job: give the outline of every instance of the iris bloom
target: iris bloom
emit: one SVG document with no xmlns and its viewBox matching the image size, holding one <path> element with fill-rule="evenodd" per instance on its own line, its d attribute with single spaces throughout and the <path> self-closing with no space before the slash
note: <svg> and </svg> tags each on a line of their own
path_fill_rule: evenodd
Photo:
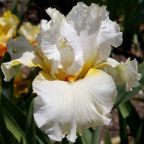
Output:
<svg viewBox="0 0 144 144">
<path fill-rule="evenodd" d="M 66 17 L 55 9 L 48 8 L 46 11 L 51 18 L 51 21 L 42 20 L 41 25 L 41 31 L 38 37 L 38 48 L 34 49 L 30 46 L 24 37 L 22 37 L 16 40 L 9 40 L 8 45 L 8 50 L 12 56 L 12 61 L 7 63 L 2 63 L 2 71 L 4 72 L 6 80 L 9 80 L 14 76 L 15 72 L 13 66 L 20 63 L 29 67 L 36 66 L 40 67 L 42 70 L 36 77 L 33 82 L 33 92 L 37 94 L 34 106 L 34 118 L 39 128 L 40 126 L 52 140 L 60 141 L 66 136 L 68 140 L 74 142 L 76 138 L 76 133 L 81 132 L 86 128 L 107 125 L 111 122 L 109 115 L 113 106 L 115 99 L 117 95 L 116 84 L 126 83 L 126 89 L 128 90 L 139 85 L 140 74 L 138 74 L 137 67 L 137 60 L 130 61 L 129 58 L 125 63 L 123 62 L 119 63 L 113 59 L 109 58 L 111 51 L 111 47 L 117 47 L 121 45 L 122 41 L 122 35 L 119 26 L 116 22 L 112 22 L 109 18 L 109 14 L 104 6 L 100 7 L 98 5 L 94 4 L 88 7 L 83 3 L 78 3 L 70 12 Z M 15 53 L 12 52 L 15 48 Z"/>
<path fill-rule="evenodd" d="M 22 24 L 19 30 L 19 34 L 24 35 L 31 44 L 35 47 L 37 45 L 36 40 L 36 38 L 38 34 L 40 31 L 40 25 L 33 25 L 29 22 L 26 22 Z"/>
<path fill-rule="evenodd" d="M 1 18 L 0 16 L 0 56 L 3 56 L 6 50 L 6 42 L 7 42 L 9 38 L 14 37 L 16 33 L 16 28 L 19 22 L 17 17 L 8 10 L 8 11 L 5 12 Z"/>
</svg>

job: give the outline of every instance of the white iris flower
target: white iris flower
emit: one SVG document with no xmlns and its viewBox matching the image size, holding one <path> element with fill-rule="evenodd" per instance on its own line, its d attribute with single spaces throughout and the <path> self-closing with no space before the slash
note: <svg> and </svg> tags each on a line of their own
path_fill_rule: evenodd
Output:
<svg viewBox="0 0 144 144">
<path fill-rule="evenodd" d="M 106 7 L 99 7 L 98 5 L 94 4 L 88 7 L 83 3 L 78 3 L 70 12 L 66 17 L 55 9 L 48 8 L 46 11 L 51 18 L 51 21 L 42 20 L 41 25 L 41 31 L 38 37 L 38 48 L 34 49 L 26 40 L 23 36 L 16 40 L 8 40 L 8 50 L 12 57 L 12 61 L 7 63 L 2 63 L 2 71 L 4 72 L 6 80 L 9 80 L 14 76 L 15 72 L 13 66 L 20 63 L 26 66 L 39 66 L 42 70 L 36 77 L 33 82 L 33 92 L 37 94 L 34 107 L 34 117 L 38 127 L 42 128 L 45 132 L 52 140 L 61 141 L 66 136 L 68 140 L 74 142 L 76 138 L 76 133 L 81 132 L 86 128 L 107 125 L 110 123 L 109 113 L 110 113 L 117 95 L 116 84 L 126 83 L 126 89 L 128 90 L 139 85 L 140 74 L 138 74 L 136 60 L 131 61 L 128 59 L 126 63 L 119 63 L 109 57 L 111 51 L 111 47 L 117 47 L 121 45 L 122 41 L 122 35 L 119 26 L 116 22 L 112 22 L 109 18 L 109 14 L 106 10 Z"/>
</svg>

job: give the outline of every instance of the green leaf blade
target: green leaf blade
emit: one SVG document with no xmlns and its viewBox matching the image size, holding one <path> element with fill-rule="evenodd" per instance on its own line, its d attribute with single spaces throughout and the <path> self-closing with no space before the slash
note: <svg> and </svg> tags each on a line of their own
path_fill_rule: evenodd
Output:
<svg viewBox="0 0 144 144">
<path fill-rule="evenodd" d="M 106 130 L 105 137 L 105 144 L 112 144 L 111 141 L 111 140 L 108 130 Z"/>
</svg>

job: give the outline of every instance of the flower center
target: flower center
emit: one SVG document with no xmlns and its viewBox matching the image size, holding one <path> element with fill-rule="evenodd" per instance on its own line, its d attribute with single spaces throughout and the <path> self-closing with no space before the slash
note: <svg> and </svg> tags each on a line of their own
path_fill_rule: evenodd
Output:
<svg viewBox="0 0 144 144">
<path fill-rule="evenodd" d="M 65 81 L 71 82 L 75 82 L 76 81 L 76 77 L 72 75 L 67 76 L 65 77 Z"/>
</svg>

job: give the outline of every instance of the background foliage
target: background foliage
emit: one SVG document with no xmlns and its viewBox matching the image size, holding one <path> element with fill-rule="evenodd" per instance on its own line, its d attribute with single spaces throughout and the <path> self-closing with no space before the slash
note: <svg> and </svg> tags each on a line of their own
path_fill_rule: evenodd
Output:
<svg viewBox="0 0 144 144">
<path fill-rule="evenodd" d="M 117 87 L 118 95 L 113 108 L 118 110 L 119 123 L 120 131 L 119 130 L 120 142 L 121 144 L 125 144 L 130 143 L 129 138 L 130 136 L 133 137 L 135 144 L 140 144 L 144 143 L 144 118 L 139 116 L 139 114 L 136 110 L 134 105 L 131 103 L 131 99 L 133 98 L 140 103 L 144 103 L 144 94 L 141 98 L 135 96 L 139 91 L 144 89 L 144 65 L 143 61 L 144 41 L 144 0 L 81 0 L 88 5 L 92 3 L 96 3 L 100 5 L 106 5 L 108 10 L 110 14 L 111 19 L 117 21 L 121 26 L 121 30 L 123 33 L 123 44 L 118 48 L 113 50 L 114 54 L 122 55 L 126 57 L 137 58 L 140 64 L 138 69 L 142 76 L 139 87 L 133 89 L 133 91 L 127 92 L 125 90 L 125 84 L 121 85 Z M 14 68 L 18 71 L 16 75 L 10 82 L 6 82 L 3 80 L 4 76 L 0 70 L 0 79 L 1 83 L 0 88 L 0 144 L 50 144 L 50 141 L 43 131 L 37 127 L 34 121 L 33 114 L 33 99 L 35 96 L 32 92 L 32 88 L 30 86 L 27 94 L 22 94 L 17 98 L 13 97 L 14 89 L 14 80 L 22 66 L 18 66 Z M 62 1 L 58 0 L 22 0 L 24 1 L 16 0 L 0 3 L 0 7 L 4 7 L 9 3 L 11 3 L 10 8 L 14 14 L 18 16 L 20 20 L 20 25 L 25 21 L 30 21 L 35 24 L 39 23 L 40 19 L 49 19 L 44 10 L 48 7 L 54 7 L 58 9 L 66 15 L 77 2 L 77 0 L 69 1 L 71 0 L 66 0 Z M 101 127 L 97 127 L 96 130 L 88 129 L 83 133 L 78 134 L 77 144 L 100 144 L 100 135 Z M 38 74 L 39 69 L 34 67 L 29 75 L 30 84 L 34 78 Z M 105 134 L 105 138 L 104 140 L 105 144 L 112 144 L 108 129 L 107 129 Z M 11 60 L 7 52 L 5 56 L 1 62 L 1 63 Z M 65 139 L 60 143 L 65 144 L 71 144 Z M 30 16 L 34 12 L 34 17 Z M 132 48 L 134 48 L 135 52 L 132 52 Z M 25 9 L 21 8 L 25 5 Z"/>
</svg>

